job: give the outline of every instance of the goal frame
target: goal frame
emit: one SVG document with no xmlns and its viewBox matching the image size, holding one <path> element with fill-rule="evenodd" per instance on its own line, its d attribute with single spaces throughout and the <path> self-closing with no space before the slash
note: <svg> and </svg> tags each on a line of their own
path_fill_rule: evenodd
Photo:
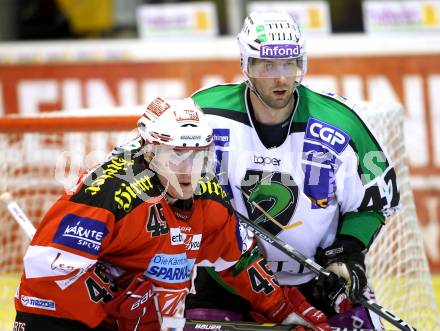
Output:
<svg viewBox="0 0 440 331">
<path fill-rule="evenodd" d="M 377 298 L 379 303 L 405 320 L 421 330 L 440 328 L 440 320 L 434 297 L 427 259 L 423 244 L 423 239 L 415 211 L 415 207 L 409 180 L 409 168 L 403 141 L 403 126 L 404 114 L 401 104 L 358 103 L 354 109 L 367 123 L 379 141 L 387 140 L 403 149 L 397 151 L 398 160 L 393 159 L 393 153 L 385 142 L 385 149 L 395 163 L 402 198 L 405 202 L 402 213 L 409 213 L 401 217 L 407 217 L 410 222 L 404 225 L 410 229 L 409 234 L 398 227 L 400 219 L 387 221 L 368 254 L 366 262 L 370 271 L 381 255 L 381 249 L 376 245 L 382 245 L 389 254 L 389 259 L 385 258 L 380 270 L 394 269 L 393 260 L 406 264 L 405 257 L 396 259 L 393 254 L 401 249 L 400 244 L 392 236 L 387 238 L 387 231 L 396 231 L 396 236 L 406 236 L 401 239 L 410 241 L 410 250 L 417 255 L 414 262 L 412 255 L 408 265 L 397 268 L 396 275 L 392 277 L 382 271 L 369 274 L 369 278 L 376 290 Z M 124 108 L 120 107 L 96 111 L 91 109 L 84 109 L 73 112 L 54 112 L 29 116 L 12 115 L 0 118 L 0 192 L 12 190 L 7 181 L 18 180 L 22 173 L 18 170 L 7 169 L 8 164 L 20 163 L 20 153 L 15 151 L 20 145 L 20 141 L 28 134 L 43 140 L 47 138 L 53 144 L 59 144 L 61 153 L 64 139 L 70 135 L 80 135 L 89 143 L 88 137 L 96 134 L 105 139 L 111 135 L 126 134 L 136 129 L 137 121 L 143 112 L 142 106 Z M 19 186 L 17 190 L 10 192 L 36 226 L 45 211 L 34 213 L 31 208 L 35 196 L 25 196 L 26 194 L 39 195 L 47 194 L 36 189 L 28 193 Z M 3 250 L 17 250 L 17 256 L 12 258 L 13 263 L 19 263 L 29 241 L 16 224 L 6 223 L 4 217 L 0 217 L 2 227 L 7 226 L 13 234 L 5 239 L 0 237 L 0 254 L 4 242 L 12 238 L 23 243 Z M 19 266 L 3 280 L 8 290 L 0 294 L 0 311 L 7 300 L 11 302 L 15 288 L 11 285 L 18 282 L 17 276 L 20 271 Z M 0 331 L 6 330 L 14 309 L 10 305 L 7 312 L 0 315 Z M 57 197 L 56 192 L 61 195 L 66 188 L 59 184 L 55 189 L 48 187 L 47 199 L 53 203 Z M 42 178 L 55 175 L 50 169 L 41 179 L 56 181 L 55 178 Z M 408 295 L 412 290 L 417 296 L 413 302 L 408 302 Z M 420 312 L 405 313 L 405 308 L 408 304 L 413 311 L 420 308 Z M 38 180 L 38 173 L 30 173 L 29 180 Z M 2 284 L 2 263 L 0 258 L 0 287 Z M 9 155 L 13 155 L 18 160 L 8 160 Z M 23 171 L 30 171 L 24 165 Z"/>
</svg>

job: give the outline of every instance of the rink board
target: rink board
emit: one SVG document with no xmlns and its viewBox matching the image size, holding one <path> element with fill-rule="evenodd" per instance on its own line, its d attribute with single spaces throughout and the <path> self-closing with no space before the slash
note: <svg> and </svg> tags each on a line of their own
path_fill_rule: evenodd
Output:
<svg viewBox="0 0 440 331">
<path fill-rule="evenodd" d="M 9 331 L 12 329 L 13 321 L 15 316 L 15 312 L 13 303 L 13 299 L 16 288 L 19 281 L 19 274 L 11 274 L 7 275 L 0 276 L 0 298 L 11 298 L 8 301 L 0 302 L 0 331 Z M 437 307 L 440 307 L 440 275 L 436 275 L 432 277 L 434 289 L 435 290 Z"/>
<path fill-rule="evenodd" d="M 19 282 L 20 276 L 19 274 L 8 274 L 6 275 L 1 275 L 0 278 L 0 331 L 8 331 L 12 330 L 13 322 L 15 315 L 14 303 L 13 303 L 15 291 L 17 286 Z"/>
</svg>

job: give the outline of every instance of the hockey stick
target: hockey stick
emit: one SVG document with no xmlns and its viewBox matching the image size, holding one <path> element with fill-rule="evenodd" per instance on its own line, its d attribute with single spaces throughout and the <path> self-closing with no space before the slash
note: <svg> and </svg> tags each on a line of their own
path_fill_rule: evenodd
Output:
<svg viewBox="0 0 440 331">
<path fill-rule="evenodd" d="M 10 214 L 14 219 L 21 227 L 25 232 L 28 238 L 32 239 L 36 231 L 34 226 L 23 211 L 18 205 L 16 201 L 14 201 L 10 193 L 5 192 L 0 195 L 0 202 L 3 203 L 8 210 Z"/>
<path fill-rule="evenodd" d="M 248 219 L 247 217 L 235 210 L 236 214 L 242 222 L 246 224 L 258 237 L 272 245 L 310 270 L 319 276 L 323 275 L 330 278 L 331 273 L 311 259 L 306 257 L 294 248 L 278 238 L 257 224 Z M 402 331 L 417 331 L 417 329 L 411 326 L 370 299 L 364 298 L 360 298 L 359 303 L 366 308 L 374 312 Z M 269 220 L 274 219 L 266 213 L 266 216 Z M 240 187 L 236 186 L 242 193 L 243 191 Z"/>
<path fill-rule="evenodd" d="M 238 217 L 245 225 L 249 229 L 253 232 L 260 238 L 277 248 L 284 253 L 312 271 L 317 275 L 323 275 L 330 278 L 331 273 L 309 258 L 307 258 L 301 253 L 263 228 L 249 220 L 247 217 L 237 211 L 234 211 Z M 365 298 L 361 298 L 359 303 L 364 307 L 369 309 L 386 320 L 393 325 L 403 331 L 417 331 L 417 329 L 411 326 L 393 314 L 389 312 L 384 308 L 376 303 L 372 300 Z"/>
<path fill-rule="evenodd" d="M 279 249 L 287 255 L 291 257 L 299 263 L 306 267 L 312 271 L 318 276 L 322 274 L 328 277 L 332 274 L 313 260 L 305 256 L 294 248 L 270 233 L 259 225 L 258 225 L 253 222 L 248 218 L 236 210 L 235 212 L 241 221 L 248 225 L 255 234 L 265 241 Z M 258 206 L 258 209 L 263 211 L 263 213 L 270 222 L 279 223 L 265 211 L 258 204 L 254 202 L 254 204 Z M 247 197 L 249 196 L 243 189 L 238 186 L 234 186 L 242 193 Z"/>
<path fill-rule="evenodd" d="M 162 327 L 169 328 L 190 328 L 200 330 L 209 330 L 232 331 L 240 330 L 243 331 L 267 331 L 272 330 L 277 331 L 292 330 L 293 326 L 291 325 L 282 325 L 269 323 L 259 324 L 251 322 L 235 321 L 224 321 L 194 320 L 182 318 L 164 317 Z M 332 331 L 376 331 L 369 329 L 358 329 L 344 328 L 332 327 Z"/>
</svg>

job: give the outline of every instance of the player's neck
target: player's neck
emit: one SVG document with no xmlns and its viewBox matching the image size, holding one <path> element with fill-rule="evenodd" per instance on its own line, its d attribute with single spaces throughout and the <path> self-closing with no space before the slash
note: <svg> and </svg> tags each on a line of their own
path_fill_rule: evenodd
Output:
<svg viewBox="0 0 440 331">
<path fill-rule="evenodd" d="M 292 97 L 290 101 L 285 107 L 281 108 L 272 108 L 266 105 L 255 93 L 251 92 L 250 97 L 253 109 L 257 122 L 268 125 L 274 125 L 279 124 L 284 122 L 291 117 L 294 108 L 295 100 L 295 96 Z"/>
</svg>

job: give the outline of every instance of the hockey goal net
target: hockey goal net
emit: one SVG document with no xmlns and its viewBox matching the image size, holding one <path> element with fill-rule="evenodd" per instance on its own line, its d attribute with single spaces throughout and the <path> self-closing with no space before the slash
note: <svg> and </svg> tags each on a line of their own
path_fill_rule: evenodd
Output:
<svg viewBox="0 0 440 331">
<path fill-rule="evenodd" d="M 118 109 L 99 115 L 89 109 L 79 113 L 95 115 L 86 117 L 76 114 L 54 113 L 32 117 L 10 117 L 0 118 L 0 192 L 9 191 L 36 227 L 48 208 L 55 202 L 58 197 L 72 186 L 81 172 L 91 167 L 106 157 L 113 147 L 127 140 L 143 110 L 136 107 L 129 111 Z M 432 284 L 420 229 L 417 219 L 410 184 L 403 134 L 403 112 L 399 104 L 383 105 L 364 103 L 357 108 L 358 113 L 365 119 L 380 140 L 384 143 L 391 158 L 396 164 L 402 199 L 402 209 L 388 220 L 368 255 L 367 261 L 370 279 L 375 289 L 378 303 L 420 330 L 429 330 L 440 329 L 440 321 L 434 298 Z M 4 207 L 0 212 L 0 222 L 2 230 L 0 234 L 0 330 L 10 330 L 13 322 L 14 314 L 13 298 L 22 268 L 22 257 L 30 241 Z"/>
</svg>

